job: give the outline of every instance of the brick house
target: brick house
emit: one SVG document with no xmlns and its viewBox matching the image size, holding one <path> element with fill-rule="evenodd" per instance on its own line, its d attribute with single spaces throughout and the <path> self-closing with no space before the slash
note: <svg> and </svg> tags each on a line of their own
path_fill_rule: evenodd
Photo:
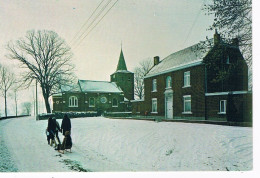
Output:
<svg viewBox="0 0 260 178">
<path fill-rule="evenodd" d="M 134 75 L 132 72 L 128 71 L 126 65 L 123 53 L 121 48 L 121 51 L 116 71 L 111 76 L 111 82 L 104 81 L 78 80 L 77 84 L 69 86 L 61 86 L 60 91 L 52 97 L 53 101 L 53 112 L 95 112 L 99 113 L 114 112 L 122 112 L 130 110 L 129 101 L 133 99 L 134 95 Z"/>
<path fill-rule="evenodd" d="M 164 117 L 166 119 L 179 119 L 202 120 L 214 120 L 225 121 L 230 120 L 237 121 L 235 120 L 245 121 L 250 113 L 251 109 L 252 96 L 248 91 L 248 67 L 239 49 L 237 40 L 234 40 L 232 44 L 228 44 L 223 42 L 217 31 L 214 35 L 214 46 L 209 50 L 202 49 L 200 43 L 181 50 L 172 54 L 160 61 L 158 56 L 154 57 L 154 65 L 145 77 L 144 82 L 144 101 L 137 102 L 133 102 L 133 113 L 140 114 L 150 113 L 148 115 Z"/>
</svg>

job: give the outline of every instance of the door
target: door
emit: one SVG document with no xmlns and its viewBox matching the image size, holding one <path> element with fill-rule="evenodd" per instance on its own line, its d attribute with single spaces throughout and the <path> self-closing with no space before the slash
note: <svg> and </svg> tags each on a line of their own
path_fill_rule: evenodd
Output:
<svg viewBox="0 0 260 178">
<path fill-rule="evenodd" d="M 165 106 L 166 110 L 166 118 L 168 119 L 172 119 L 173 117 L 173 97 L 171 96 L 166 96 L 166 103 L 165 101 L 166 108 Z"/>
</svg>

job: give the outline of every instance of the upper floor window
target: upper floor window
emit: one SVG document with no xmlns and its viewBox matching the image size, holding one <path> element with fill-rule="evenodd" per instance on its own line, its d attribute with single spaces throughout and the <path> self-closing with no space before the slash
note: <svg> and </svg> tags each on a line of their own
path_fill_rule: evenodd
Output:
<svg viewBox="0 0 260 178">
<path fill-rule="evenodd" d="M 69 107 L 78 107 L 78 98 L 75 96 L 70 96 L 69 99 Z"/>
<path fill-rule="evenodd" d="M 89 107 L 95 107 L 95 98 L 91 97 L 90 99 L 89 97 Z"/>
<path fill-rule="evenodd" d="M 118 107 L 118 100 L 115 98 L 113 98 L 112 103 L 112 107 Z"/>
<path fill-rule="evenodd" d="M 190 71 L 186 71 L 185 73 L 184 71 L 184 87 L 189 87 L 190 85 Z"/>
<path fill-rule="evenodd" d="M 155 79 L 153 79 L 152 84 L 152 91 L 157 91 L 157 80 Z"/>
<path fill-rule="evenodd" d="M 230 59 L 228 54 L 226 61 L 226 64 L 230 64 Z"/>
<path fill-rule="evenodd" d="M 168 76 L 166 79 L 166 88 L 171 88 L 172 86 L 172 80 L 171 76 Z"/>
<path fill-rule="evenodd" d="M 222 114 L 226 114 L 226 105 L 227 101 L 225 100 L 220 100 L 220 109 L 219 113 Z"/>
<path fill-rule="evenodd" d="M 152 98 L 152 112 L 155 113 L 157 112 L 157 98 Z"/>
<path fill-rule="evenodd" d="M 191 113 L 191 95 L 187 95 L 183 96 L 184 109 L 184 113 Z"/>
</svg>

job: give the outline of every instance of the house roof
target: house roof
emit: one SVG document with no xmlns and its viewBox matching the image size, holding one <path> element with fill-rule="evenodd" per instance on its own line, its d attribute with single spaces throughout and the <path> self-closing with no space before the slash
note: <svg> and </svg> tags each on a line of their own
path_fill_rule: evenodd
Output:
<svg viewBox="0 0 260 178">
<path fill-rule="evenodd" d="M 188 67 L 195 65 L 201 64 L 204 58 L 208 51 L 209 50 L 205 50 L 205 48 L 201 48 L 201 43 L 199 43 L 184 49 L 171 54 L 165 58 L 157 65 L 156 65 L 152 68 L 151 69 L 145 77 L 146 78 L 173 71 Z"/>
<path fill-rule="evenodd" d="M 83 80 L 79 80 L 78 83 L 80 87 L 82 92 L 93 92 L 110 93 L 121 93 L 123 92 L 120 87 L 117 86 L 115 82 L 99 81 Z"/>
</svg>

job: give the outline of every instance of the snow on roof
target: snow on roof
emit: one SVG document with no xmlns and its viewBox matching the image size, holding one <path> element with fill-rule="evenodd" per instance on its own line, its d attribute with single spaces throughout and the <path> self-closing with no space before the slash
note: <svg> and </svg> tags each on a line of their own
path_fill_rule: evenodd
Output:
<svg viewBox="0 0 260 178">
<path fill-rule="evenodd" d="M 99 81 L 83 80 L 79 80 L 78 82 L 83 93 L 84 92 L 94 92 L 111 93 L 122 93 L 123 91 L 117 86 L 115 82 Z"/>
<path fill-rule="evenodd" d="M 146 78 L 158 75 L 162 73 L 164 73 L 172 71 L 181 67 L 190 65 L 196 63 L 200 63 L 204 60 L 203 59 L 208 51 L 201 49 L 200 48 L 200 43 L 194 45 L 184 49 L 176 52 L 163 59 L 159 64 L 154 66 L 145 77 Z"/>
<path fill-rule="evenodd" d="M 143 99 L 140 99 L 136 100 L 131 100 L 131 102 L 143 102 L 145 100 Z"/>
<path fill-rule="evenodd" d="M 51 96 L 55 97 L 61 97 L 62 95 L 62 93 L 56 93 Z"/>
<path fill-rule="evenodd" d="M 73 85 L 62 85 L 61 88 L 61 92 L 81 92 L 81 90 L 78 84 L 73 84 L 75 85 L 71 84 Z"/>
</svg>

